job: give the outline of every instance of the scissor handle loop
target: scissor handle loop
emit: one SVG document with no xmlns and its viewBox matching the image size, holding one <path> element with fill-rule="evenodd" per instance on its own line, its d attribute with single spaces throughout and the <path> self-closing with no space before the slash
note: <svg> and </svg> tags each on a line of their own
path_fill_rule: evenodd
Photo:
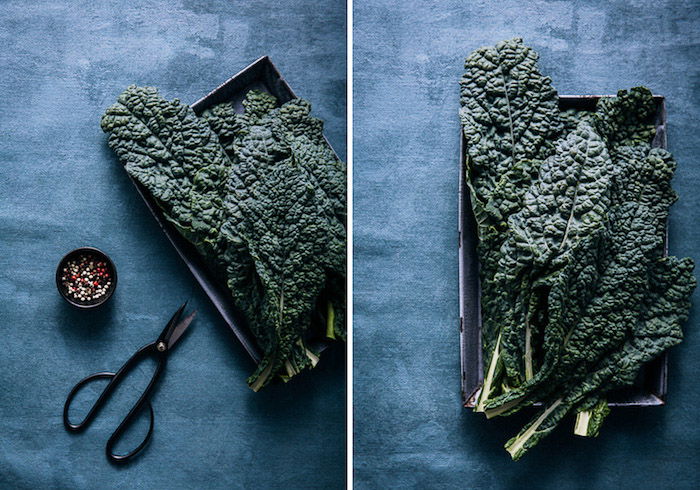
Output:
<svg viewBox="0 0 700 490">
<path fill-rule="evenodd" d="M 108 459 L 115 463 L 123 463 L 135 456 L 145 448 L 152 435 L 154 424 L 154 412 L 149 401 L 150 395 L 161 372 L 166 362 L 167 357 L 159 350 L 154 342 L 139 349 L 116 373 L 106 372 L 95 373 L 79 381 L 70 392 L 64 405 L 63 418 L 64 425 L 68 431 L 78 432 L 83 430 L 90 424 L 106 401 L 108 397 L 127 373 L 143 358 L 151 355 L 156 357 L 157 363 L 155 370 L 148 385 L 140 397 L 112 434 L 107 442 L 105 449 Z M 82 421 L 76 424 L 70 422 L 68 414 L 70 405 L 74 397 L 83 386 L 95 379 L 112 378 L 103 390 Z M 123 455 L 114 454 L 112 450 L 125 431 L 129 428 L 141 411 L 147 404 L 150 417 L 148 433 L 142 442 L 132 451 Z"/>
<path fill-rule="evenodd" d="M 88 376 L 79 381 L 72 389 L 66 399 L 63 412 L 63 420 L 65 428 L 70 431 L 77 432 L 81 431 L 87 427 L 96 414 L 99 400 L 93 405 L 82 421 L 76 424 L 69 421 L 69 409 L 73 399 L 82 387 L 94 380 L 98 379 L 107 378 L 113 379 L 117 374 L 110 372 L 98 372 Z M 112 382 L 111 381 L 103 391 L 101 395 L 103 395 Z"/>
<path fill-rule="evenodd" d="M 113 449 L 125 430 L 133 423 L 134 418 L 139 412 L 143 405 L 137 407 L 138 403 L 134 407 L 122 421 L 118 427 L 109 438 L 105 447 L 105 452 L 108 459 L 114 463 L 125 463 L 138 454 L 146 447 L 152 436 L 154 425 L 154 412 L 151 404 L 146 399 L 145 403 L 149 409 L 150 419 L 148 432 L 142 442 L 134 449 L 126 454 L 120 455 L 114 453 Z"/>
</svg>

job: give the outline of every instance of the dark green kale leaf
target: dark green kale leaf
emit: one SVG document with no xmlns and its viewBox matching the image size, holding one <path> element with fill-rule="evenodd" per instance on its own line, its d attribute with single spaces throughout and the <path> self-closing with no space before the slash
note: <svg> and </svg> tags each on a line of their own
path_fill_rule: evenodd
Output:
<svg viewBox="0 0 700 490">
<path fill-rule="evenodd" d="M 563 134 L 567 134 L 575 129 L 582 120 L 585 120 L 591 123 L 592 112 L 588 110 L 567 109 L 560 112 L 560 119 L 563 125 Z"/>
<path fill-rule="evenodd" d="M 663 252 L 664 229 L 669 207 L 676 197 L 670 186 L 674 163 L 664 150 L 650 150 L 651 157 L 635 161 L 628 167 L 635 172 L 620 172 L 616 175 L 612 202 L 619 206 L 609 212 L 611 219 L 607 227 L 607 239 L 601 243 L 589 240 L 581 242 L 568 267 L 564 269 L 549 293 L 548 323 L 545 332 L 543 364 L 532 378 L 523 385 L 487 403 L 485 409 L 487 416 L 511 413 L 524 406 L 567 393 L 567 386 L 580 386 L 594 367 L 615 352 L 633 329 L 636 315 L 651 303 L 648 291 L 660 282 L 658 274 L 648 276 Z M 605 387 L 574 408 L 578 412 L 576 430 L 579 435 L 596 436 L 608 411 L 600 395 L 614 388 Z M 687 296 L 678 298 L 678 304 L 666 306 L 682 313 L 694 286 L 692 274 L 681 279 L 686 286 Z M 632 383 L 640 365 L 635 365 L 637 369 L 627 371 L 627 385 Z M 655 354 L 647 352 L 644 359 L 654 357 L 670 345 L 663 342 Z"/>
<path fill-rule="evenodd" d="M 495 298 L 502 294 L 501 284 L 493 278 L 499 270 L 499 261 L 501 257 L 499 250 L 508 230 L 507 218 L 520 209 L 529 185 L 537 175 L 542 162 L 537 160 L 523 160 L 512 166 L 501 178 L 492 192 L 488 202 L 481 211 L 485 217 L 481 223 L 491 223 L 483 227 L 477 248 L 480 261 L 480 269 L 482 298 Z M 482 306 L 483 313 L 482 338 L 483 351 L 487 357 L 493 359 L 488 364 L 486 379 L 496 382 L 487 381 L 482 399 L 486 400 L 486 393 L 495 393 L 500 387 L 503 366 L 500 357 L 500 324 L 492 319 L 496 317 L 489 313 L 498 302 L 486 302 Z"/>
<path fill-rule="evenodd" d="M 506 449 L 516 461 L 543 437 L 553 430 L 563 417 L 584 403 L 590 403 L 590 395 L 600 396 L 614 389 L 633 383 L 641 366 L 682 340 L 682 324 L 686 321 L 690 307 L 690 297 L 696 285 L 692 260 L 667 257 L 655 261 L 650 268 L 649 286 L 644 302 L 628 309 L 628 314 L 636 316 L 636 322 L 624 341 L 617 348 L 601 359 L 582 381 L 571 385 L 570 389 L 559 394 L 557 398 L 548 400 L 540 414 L 531 420 L 519 434 L 506 443 Z"/>
<path fill-rule="evenodd" d="M 519 269 L 565 265 L 567 254 L 577 242 L 599 228 L 605 219 L 610 200 L 610 190 L 614 169 L 604 142 L 587 122 L 582 122 L 576 129 L 557 143 L 556 152 L 542 164 L 537 180 L 532 183 L 524 198 L 522 208 L 508 219 L 511 232 L 502 248 L 503 265 L 513 265 Z"/>
<path fill-rule="evenodd" d="M 309 325 L 316 306 L 316 299 L 326 283 L 326 271 L 337 271 L 345 261 L 345 230 L 342 223 L 332 217 L 331 201 L 324 198 L 322 190 L 314 184 L 310 175 L 294 158 L 290 147 L 267 126 L 256 125 L 249 128 L 238 152 L 238 165 L 231 170 L 226 206 L 229 218 L 225 231 L 243 241 L 255 262 L 256 272 L 265 293 L 260 307 L 261 317 L 256 334 L 262 341 L 265 357 L 249 381 L 256 392 L 282 370 L 290 377 L 317 361 L 316 356 L 304 343 L 305 326 Z"/>
<path fill-rule="evenodd" d="M 319 119 L 311 116 L 311 106 L 309 102 L 302 99 L 295 99 L 284 104 L 279 108 L 275 121 L 275 131 L 281 135 L 290 148 L 295 162 L 306 169 L 313 182 L 323 193 L 324 198 L 328 200 L 335 216 L 341 223 L 346 224 L 346 177 L 345 166 L 338 158 L 328 144 L 323 134 L 323 122 Z M 344 269 L 336 272 L 344 274 Z"/>
<path fill-rule="evenodd" d="M 695 287 L 691 259 L 665 258 L 664 246 L 669 206 L 678 198 L 669 184 L 676 166 L 670 154 L 659 148 L 655 128 L 656 102 L 648 89 L 640 86 L 599 100 L 595 111 L 557 110 L 556 93 L 536 69 L 537 55 L 517 39 L 475 51 L 466 61 L 467 72 L 461 82 L 461 119 L 466 146 L 468 186 L 478 229 L 481 288 L 482 340 L 484 351 L 484 381 L 475 410 L 490 416 L 513 413 L 534 402 L 544 402 L 543 412 L 505 445 L 515 460 L 553 429 L 567 413 L 577 413 L 576 435 L 596 436 L 609 409 L 605 400 L 608 391 L 633 383 L 641 365 L 681 340 L 680 326 L 687 316 L 690 295 Z M 540 78 L 544 84 L 527 82 Z"/>
<path fill-rule="evenodd" d="M 557 138 L 562 128 L 559 117 L 557 92 L 551 86 L 551 79 L 540 74 L 537 66 L 538 56 L 536 52 L 523 44 L 522 39 L 517 38 L 497 44 L 495 47 L 487 47 L 474 51 L 465 61 L 466 74 L 461 79 L 460 117 L 467 146 L 470 179 L 476 203 L 486 203 L 500 176 L 521 159 L 543 159 L 550 155 L 553 149 L 553 140 Z"/>
<path fill-rule="evenodd" d="M 233 128 L 234 139 L 230 138 L 225 125 L 231 117 L 233 106 L 229 103 L 219 104 L 203 114 L 219 137 L 232 161 L 239 162 L 239 155 L 250 128 L 265 127 L 271 131 L 275 139 L 291 156 L 299 168 L 305 171 L 310 183 L 321 191 L 317 198 L 323 200 L 322 206 L 330 220 L 335 220 L 345 226 L 346 218 L 346 180 L 345 165 L 337 157 L 323 135 L 323 122 L 311 116 L 311 105 L 303 99 L 294 99 L 277 108 L 272 103 L 276 100 L 271 95 L 253 90 L 247 94 L 243 102 L 246 112 L 242 115 L 236 115 L 242 129 Z M 327 272 L 327 285 L 321 293 L 315 321 L 325 324 L 325 329 L 329 337 L 345 339 L 345 261 L 334 261 Z M 216 114 L 222 114 L 221 122 Z"/>
<path fill-rule="evenodd" d="M 277 99 L 271 94 L 257 90 L 250 90 L 243 101 L 244 111 L 243 115 L 241 116 L 246 122 L 249 127 L 256 124 L 266 115 L 275 110 L 278 104 Z"/>
<path fill-rule="evenodd" d="M 586 375 L 589 368 L 619 344 L 633 327 L 637 313 L 646 297 L 648 286 L 648 268 L 664 238 L 655 234 L 653 216 L 645 206 L 629 202 L 613 211 L 604 228 L 580 243 L 571 252 L 571 260 L 558 276 L 549 293 L 548 300 L 549 308 L 547 325 L 544 335 L 542 364 L 534 375 L 522 385 L 486 404 L 487 417 L 510 412 L 544 399 Z"/>
<path fill-rule="evenodd" d="M 625 146 L 619 147 L 614 151 L 617 174 L 615 178 L 614 190 L 612 194 L 614 204 L 621 204 L 625 202 L 637 202 L 647 207 L 654 215 L 656 232 L 657 236 L 665 236 L 669 207 L 679 198 L 670 184 L 676 167 L 676 163 L 671 154 L 662 148 L 653 148 L 646 144 L 641 144 L 637 146 Z"/>
<path fill-rule="evenodd" d="M 645 87 L 634 87 L 630 91 L 620 90 L 616 97 L 602 97 L 598 102 L 593 123 L 596 130 L 607 143 L 610 151 L 619 146 L 632 146 L 650 144 L 655 134 L 654 115 L 656 111 L 656 106 L 651 91 Z"/>
<path fill-rule="evenodd" d="M 594 297 L 602 297 L 603 293 L 597 290 L 596 282 L 609 264 L 617 249 L 628 242 L 636 244 L 637 251 L 647 254 L 637 258 L 643 265 L 653 258 L 662 256 L 666 222 L 670 205 L 678 198 L 671 186 L 675 162 L 667 151 L 660 149 L 651 149 L 647 146 L 621 147 L 618 153 L 626 158 L 619 158 L 611 189 L 611 209 L 617 206 L 617 210 L 608 213 L 626 213 L 629 217 L 643 212 L 643 233 L 628 236 L 631 227 L 625 224 L 622 235 L 615 240 L 600 241 L 600 237 L 596 235 L 573 250 L 573 255 L 557 281 L 548 287 L 548 325 L 544 335 L 544 343 L 538 356 L 532 356 L 541 359 L 541 366 L 535 365 L 536 374 L 522 386 L 489 402 L 486 406 L 486 413 L 491 416 L 516 410 L 522 405 L 532 403 L 542 394 L 536 390 L 543 381 L 554 387 L 552 373 L 557 371 L 565 377 L 571 376 L 558 362 L 562 356 L 572 359 L 576 358 L 565 351 L 564 326 L 576 325 L 589 301 Z M 596 329 L 584 325 L 583 332 L 595 334 Z M 584 338 L 581 343 L 581 348 L 596 340 Z M 651 243 L 650 249 L 644 243 Z"/>
<path fill-rule="evenodd" d="M 231 104 L 220 104 L 205 111 L 198 119 L 188 106 L 164 100 L 155 89 L 130 87 L 106 113 L 102 121 L 104 131 L 110 133 L 109 142 L 130 174 L 156 198 L 165 215 L 187 239 L 194 243 L 215 272 L 224 279 L 264 354 L 263 360 L 248 382 L 257 391 L 275 377 L 286 379 L 317 363 L 318 356 L 306 343 L 320 324 L 321 331 L 331 338 L 345 339 L 345 167 L 332 151 L 322 135 L 322 122 L 310 116 L 310 105 L 298 99 L 278 108 L 274 96 L 255 91 L 249 92 L 243 102 L 245 114 L 237 114 Z"/>
<path fill-rule="evenodd" d="M 550 155 L 554 146 L 551 140 L 556 138 L 563 127 L 559 119 L 558 101 L 550 79 L 541 75 L 537 67 L 538 55 L 518 38 L 478 50 L 468 57 L 465 63 L 466 72 L 461 81 L 461 104 L 460 117 L 466 143 L 467 161 L 467 181 L 481 242 L 479 248 L 481 286 L 485 288 L 483 298 L 493 296 L 488 290 L 493 283 L 499 260 L 498 250 L 505 236 L 504 232 L 509 215 L 519 208 L 524 192 L 512 192 L 516 189 L 527 189 L 527 184 L 537 172 L 541 160 Z M 499 327 L 488 321 L 493 316 L 486 313 L 483 340 L 484 357 L 494 359 L 491 369 L 493 379 L 500 379 L 498 346 L 500 342 Z M 488 311 L 490 304 L 484 304 L 483 308 Z"/>
<path fill-rule="evenodd" d="M 276 99 L 268 94 L 251 89 L 247 94 L 243 102 L 245 114 L 237 114 L 231 103 L 219 104 L 204 112 L 201 116 L 208 121 L 213 131 L 217 133 L 221 142 L 232 161 L 236 161 L 236 144 L 240 145 L 249 128 L 258 125 L 269 127 L 284 145 L 289 146 L 291 153 L 298 164 L 306 169 L 313 183 L 323 191 L 325 199 L 330 200 L 336 218 L 345 224 L 346 219 L 346 178 L 345 165 L 337 157 L 323 135 L 323 122 L 319 119 L 311 116 L 311 106 L 308 101 L 301 99 L 294 99 L 276 108 Z"/>
<path fill-rule="evenodd" d="M 240 139 L 247 129 L 249 124 L 247 118 L 236 112 L 234 106 L 230 103 L 221 103 L 203 111 L 200 117 L 208 123 L 211 129 L 218 137 L 220 143 L 226 151 L 227 155 L 231 158 L 235 157 L 234 148 L 236 141 L 240 141 Z"/>
<path fill-rule="evenodd" d="M 489 339 L 496 330 L 501 341 L 498 347 L 499 359 L 492 355 L 490 362 L 503 362 L 508 385 L 513 388 L 534 377 L 533 340 L 537 335 L 538 326 L 531 309 L 542 301 L 535 293 L 555 280 L 557 272 L 568 263 L 570 252 L 578 242 L 594 233 L 603 225 L 608 204 L 613 170 L 605 144 L 584 120 L 576 130 L 557 143 L 556 153 L 541 164 L 538 176 L 526 192 L 521 209 L 510 217 L 508 222 L 509 232 L 499 251 L 498 271 L 493 278 L 498 295 L 482 299 L 482 307 L 488 314 L 483 321 Z M 487 400 L 496 393 L 487 389 L 480 394 L 479 408 L 483 409 Z M 496 384 L 486 376 L 484 386 L 488 389 Z M 496 370 L 489 366 L 485 371 L 489 373 Z"/>
<path fill-rule="evenodd" d="M 479 211 L 483 214 L 482 223 L 490 224 L 482 228 L 480 240 L 491 242 L 491 248 L 500 246 L 508 230 L 508 218 L 520 210 L 529 187 L 538 176 L 542 161 L 538 160 L 521 160 L 516 163 L 502 175 L 492 191 L 489 199 Z"/>
<path fill-rule="evenodd" d="M 231 162 L 206 123 L 199 119 L 189 107 L 182 104 L 177 100 L 167 101 L 160 96 L 155 88 L 130 86 L 119 97 L 117 103 L 108 108 L 101 121 L 102 129 L 109 134 L 109 145 L 119 157 L 128 172 L 156 198 L 163 209 L 166 217 L 205 256 L 215 257 L 223 251 L 219 231 L 224 217 L 223 198 Z"/>
</svg>

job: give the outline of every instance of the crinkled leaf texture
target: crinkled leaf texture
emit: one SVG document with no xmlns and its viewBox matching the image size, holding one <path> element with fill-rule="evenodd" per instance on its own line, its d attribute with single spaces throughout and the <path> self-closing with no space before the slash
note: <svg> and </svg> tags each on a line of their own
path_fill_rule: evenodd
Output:
<svg viewBox="0 0 700 490">
<path fill-rule="evenodd" d="M 689 298 L 696 285 L 692 260 L 668 257 L 654 261 L 650 269 L 649 288 L 643 303 L 628 309 L 628 314 L 635 317 L 632 328 L 621 342 L 594 365 L 581 380 L 545 403 L 545 408 L 516 436 L 506 443 L 506 448 L 514 459 L 518 459 L 556 426 L 564 416 L 586 401 L 591 394 L 603 395 L 613 389 L 633 383 L 642 365 L 682 340 L 682 325 L 687 319 L 690 306 Z"/>
<path fill-rule="evenodd" d="M 228 173 L 231 163 L 206 123 L 197 118 L 192 109 L 176 100 L 168 101 L 162 98 L 154 88 L 130 86 L 107 111 L 101 121 L 102 130 L 109 133 L 109 145 L 119 157 L 128 172 L 150 191 L 162 207 L 168 220 L 206 256 L 216 255 L 221 249 L 219 229 L 224 218 L 223 201 Z"/>
<path fill-rule="evenodd" d="M 478 250 L 480 262 L 480 275 L 485 299 L 498 294 L 498 290 L 488 291 L 495 284 L 494 277 L 498 269 L 499 256 L 498 251 L 504 238 L 504 229 L 510 215 L 519 208 L 529 182 L 538 171 L 541 160 L 551 155 L 554 149 L 553 142 L 563 129 L 559 114 L 557 96 L 550 79 L 541 75 L 537 67 L 538 55 L 518 38 L 490 47 L 482 48 L 471 54 L 465 62 L 466 74 L 461 78 L 460 117 L 467 150 L 467 179 L 480 239 Z M 482 304 L 484 311 L 484 329 L 490 333 L 484 336 L 484 357 L 494 359 L 489 371 L 496 378 L 500 377 L 501 364 L 493 354 L 500 344 L 500 327 L 490 320 L 496 317 L 489 314 L 490 303 Z M 482 393 L 491 393 L 489 381 Z"/>
<path fill-rule="evenodd" d="M 465 62 L 466 73 L 461 80 L 461 102 L 460 117 L 467 146 L 472 183 L 477 201 L 485 204 L 500 177 L 518 161 L 525 159 L 544 159 L 551 153 L 554 141 L 562 129 L 559 117 L 557 92 L 551 87 L 551 79 L 540 74 L 537 67 L 538 54 L 524 44 L 521 38 L 498 43 L 495 47 L 485 47 L 473 52 Z"/>
<path fill-rule="evenodd" d="M 220 104 L 209 109 L 200 118 L 181 102 L 164 100 L 155 89 L 130 86 L 102 118 L 102 129 L 109 134 L 109 142 L 129 173 L 155 197 L 166 217 L 201 253 L 217 276 L 225 281 L 264 354 L 262 361 L 249 380 L 251 387 L 257 391 L 276 377 L 287 379 L 318 361 L 318 355 L 306 344 L 313 331 L 320 330 L 329 337 L 344 339 L 345 271 L 345 168 L 323 138 L 321 121 L 310 116 L 310 104 L 298 98 L 279 107 L 274 96 L 256 91 L 249 92 L 244 101 L 245 113 L 237 114 L 231 104 Z"/>
<path fill-rule="evenodd" d="M 466 73 L 461 81 L 461 120 L 466 146 L 468 186 L 478 229 L 485 380 L 475 406 L 489 417 L 510 414 L 538 401 L 545 407 L 506 447 L 517 460 L 570 413 L 577 413 L 576 435 L 596 436 L 608 411 L 606 392 L 632 383 L 643 364 L 679 342 L 695 284 L 692 260 L 663 256 L 668 209 L 678 197 L 670 185 L 676 164 L 669 152 L 656 147 L 654 124 L 655 102 L 649 90 L 640 86 L 600 100 L 595 111 L 558 111 L 556 92 L 537 69 L 537 55 L 518 38 L 472 52 L 466 63 Z"/>
</svg>

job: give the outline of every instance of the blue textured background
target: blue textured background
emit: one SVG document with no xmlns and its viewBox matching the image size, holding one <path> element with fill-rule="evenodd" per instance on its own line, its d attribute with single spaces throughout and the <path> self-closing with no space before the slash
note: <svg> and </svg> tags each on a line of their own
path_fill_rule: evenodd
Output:
<svg viewBox="0 0 700 490">
<path fill-rule="evenodd" d="M 610 93 L 642 83 L 668 98 L 669 147 L 680 163 L 674 185 L 682 199 L 673 207 L 670 224 L 670 247 L 673 254 L 700 259 L 700 239 L 696 213 L 700 204 L 700 4 L 692 1 L 462 1 L 406 2 L 391 0 L 356 0 L 354 8 L 354 255 L 354 319 L 355 480 L 358 488 L 698 488 L 700 452 L 700 388 L 697 381 L 700 352 L 697 305 L 687 326 L 685 342 L 671 352 L 668 405 L 662 408 L 614 410 L 598 439 L 586 440 L 571 435 L 573 420 L 568 421 L 517 464 L 501 447 L 523 424 L 526 418 L 486 420 L 460 406 L 457 257 L 457 195 L 459 150 L 458 87 L 465 57 L 474 49 L 520 35 L 541 54 L 540 67 L 562 94 Z M 700 305 L 700 290 L 693 300 Z"/>
<path fill-rule="evenodd" d="M 157 85 L 165 96 L 192 103 L 260 56 L 268 53 L 297 93 L 313 102 L 315 114 L 326 120 L 326 133 L 339 154 L 345 154 L 345 1 L 298 1 L 43 1 L 3 1 L 0 10 L 0 340 L 0 488 L 343 488 L 345 479 L 345 377 L 343 348 L 324 356 L 319 368 L 288 383 L 253 394 L 244 381 L 255 366 L 229 332 L 154 222 L 107 145 L 98 123 L 103 111 L 129 83 Z M 90 372 L 115 369 L 140 346 L 154 339 L 177 306 L 187 298 L 200 314 L 172 356 L 154 399 L 155 435 L 145 453 L 129 467 L 115 468 L 104 459 L 103 444 L 140 390 L 148 370 L 145 366 L 85 433 L 75 436 L 64 431 L 61 418 L 64 399 L 72 385 Z M 59 296 L 53 283 L 56 264 L 67 250 L 87 244 L 101 248 L 113 257 L 119 272 L 119 286 L 109 306 L 94 312 L 73 311 Z"/>
</svg>

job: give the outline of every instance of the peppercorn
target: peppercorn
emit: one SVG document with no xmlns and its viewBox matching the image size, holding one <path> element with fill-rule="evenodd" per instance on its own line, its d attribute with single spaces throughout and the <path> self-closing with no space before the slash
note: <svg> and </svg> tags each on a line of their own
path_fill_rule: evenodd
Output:
<svg viewBox="0 0 700 490">
<path fill-rule="evenodd" d="M 98 261 L 93 257 L 86 254 L 80 254 L 77 258 L 67 261 L 61 270 L 61 280 L 67 294 L 72 300 L 83 303 L 87 303 L 96 300 L 106 294 L 111 286 L 110 278 L 106 268 L 107 264 L 102 261 Z"/>
</svg>

